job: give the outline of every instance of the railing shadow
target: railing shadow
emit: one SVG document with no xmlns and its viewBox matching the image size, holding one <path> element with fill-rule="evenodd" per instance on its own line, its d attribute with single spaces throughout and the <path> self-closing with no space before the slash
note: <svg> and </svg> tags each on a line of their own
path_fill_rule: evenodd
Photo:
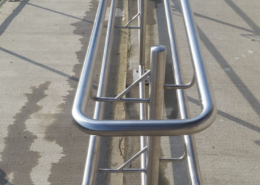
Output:
<svg viewBox="0 0 260 185">
<path fill-rule="evenodd" d="M 73 76 L 71 76 L 63 72 L 48 66 L 40 63 L 36 61 L 30 59 L 19 54 L 13 52 L 7 49 L 0 47 L 0 51 L 1 51 L 16 57 L 20 59 L 30 63 L 34 65 L 45 69 L 52 72 L 69 79 L 74 81 L 78 82 L 78 78 L 77 78 Z"/>
<path fill-rule="evenodd" d="M 78 17 L 74 16 L 61 12 L 47 8 L 37 5 L 30 3 L 26 3 L 29 5 L 40 9 L 52 12 L 57 14 L 71 18 L 85 22 L 93 24 L 95 22 L 91 21 L 85 19 L 82 19 Z"/>
<path fill-rule="evenodd" d="M 14 19 L 22 10 L 27 4 L 30 0 L 24 0 L 20 2 L 20 3 L 13 11 L 4 21 L 0 26 L 0 36 L 5 32 L 8 27 Z"/>
</svg>

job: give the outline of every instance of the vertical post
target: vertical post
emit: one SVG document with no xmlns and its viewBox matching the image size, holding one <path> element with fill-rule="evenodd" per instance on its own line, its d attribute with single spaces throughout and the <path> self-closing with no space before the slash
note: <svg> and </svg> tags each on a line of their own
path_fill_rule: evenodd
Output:
<svg viewBox="0 0 260 185">
<path fill-rule="evenodd" d="M 99 136 L 91 135 L 90 138 L 89 143 L 87 156 L 84 173 L 82 184 L 83 185 L 94 185 L 96 169 L 97 169 L 98 153 L 99 148 L 100 144 L 100 138 Z"/>
<path fill-rule="evenodd" d="M 138 11 L 140 14 L 140 16 L 138 18 L 138 25 L 140 28 L 138 32 L 139 36 L 139 47 L 140 45 L 139 52 L 139 65 L 145 66 L 145 57 L 146 39 L 146 26 L 147 8 L 147 0 L 138 0 Z"/>
<path fill-rule="evenodd" d="M 139 98 L 143 99 L 144 97 L 145 99 L 145 88 L 144 86 L 145 82 L 143 81 L 139 83 Z M 140 120 L 145 120 L 146 118 L 146 114 L 145 105 L 144 103 L 140 103 Z M 141 156 L 141 168 L 144 169 L 146 168 L 146 153 L 143 153 Z M 141 136 L 140 139 L 140 147 L 141 151 L 145 146 L 146 148 L 146 138 L 145 136 Z M 143 172 L 141 174 L 141 185 L 146 185 L 146 174 L 147 173 Z M 144 72 L 144 66 L 140 65 L 139 66 L 139 76 L 142 76 Z"/>
<path fill-rule="evenodd" d="M 147 0 L 138 0 L 137 3 L 138 13 L 140 13 L 140 15 L 138 17 L 138 25 L 140 29 L 138 31 L 139 51 L 139 76 L 140 76 L 144 73 L 145 65 L 145 59 L 146 39 L 145 35 L 146 31 L 146 26 L 147 6 Z M 145 94 L 144 81 L 142 81 L 139 85 L 139 96 L 140 98 L 144 98 Z M 145 107 L 144 103 L 140 103 L 140 120 L 144 120 L 145 118 Z M 146 155 L 145 153 L 141 155 L 141 168 L 145 168 L 146 166 Z M 146 145 L 146 138 L 145 136 L 141 136 L 140 139 L 140 148 L 143 149 Z M 146 175 L 143 171 L 141 174 L 141 185 L 146 185 Z"/>
<path fill-rule="evenodd" d="M 149 119 L 162 119 L 163 108 L 164 104 L 164 88 L 165 78 L 166 56 L 166 47 L 159 45 L 151 47 L 150 62 L 150 68 L 151 72 L 150 79 L 149 94 L 150 98 L 149 109 Z M 147 168 L 147 185 L 158 185 L 159 175 L 159 169 L 160 147 L 160 136 L 154 137 L 148 137 L 148 150 L 147 155 L 148 153 Z"/>
</svg>

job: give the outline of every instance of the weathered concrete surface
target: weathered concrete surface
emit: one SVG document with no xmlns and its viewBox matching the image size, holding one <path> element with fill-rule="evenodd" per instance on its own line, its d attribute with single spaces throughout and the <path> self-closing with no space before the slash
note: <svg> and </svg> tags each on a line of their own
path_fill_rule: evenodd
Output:
<svg viewBox="0 0 260 185">
<path fill-rule="evenodd" d="M 82 177 L 88 138 L 73 125 L 70 112 L 81 64 L 83 60 L 94 17 L 93 8 L 96 4 L 83 1 L 72 2 L 56 1 L 31 1 L 27 0 L 20 2 L 7 2 L 1 9 L 0 43 L 1 65 L 1 121 L 0 132 L 1 142 L 0 146 L 1 158 L 0 166 L 1 170 L 0 183 L 5 185 L 8 181 L 13 184 L 80 184 Z"/>
<path fill-rule="evenodd" d="M 205 184 L 252 184 L 256 185 L 260 183 L 260 148 L 259 144 L 260 134 L 260 85 L 259 87 L 260 69 L 259 63 L 260 55 L 260 23 L 259 19 L 260 13 L 258 9 L 260 2 L 255 0 L 248 2 L 240 0 L 225 0 L 221 1 L 206 2 L 200 1 L 192 3 L 199 29 L 198 29 L 202 44 L 201 45 L 207 67 L 209 71 L 218 109 L 218 115 L 216 121 L 208 130 L 197 135 L 197 144 L 202 173 Z M 190 94 L 190 103 L 195 105 L 194 96 Z"/>
<path fill-rule="evenodd" d="M 28 185 L 33 184 L 81 184 L 88 141 L 87 135 L 78 130 L 71 122 L 71 108 L 79 74 L 84 57 L 92 27 L 98 1 L 34 1 L 25 0 L 21 2 L 7 2 L 0 10 L 0 54 L 1 58 L 0 89 L 0 114 L 1 118 L 0 131 L 0 184 Z M 247 184 L 258 185 L 260 181 L 260 106 L 259 71 L 260 45 L 259 1 L 253 0 L 249 3 L 242 0 L 205 1 L 197 0 L 191 2 L 199 29 L 199 33 L 201 40 L 201 48 L 210 76 L 218 108 L 218 115 L 214 124 L 208 130 L 196 135 L 196 140 L 202 175 L 205 184 L 213 185 L 232 184 L 242 185 Z M 169 45 L 164 17 L 162 1 L 148 1 L 149 10 L 148 29 L 148 45 L 159 44 Z M 138 138 L 128 138 L 123 145 L 126 149 L 124 154 L 113 159 L 110 154 L 115 155 L 119 147 L 117 138 L 113 139 L 102 138 L 102 146 L 113 146 L 101 150 L 100 166 L 105 167 L 109 166 L 116 167 L 123 161 L 122 157 L 126 160 L 140 148 Z M 173 16 L 178 39 L 184 72 L 185 80 L 190 81 L 192 74 L 189 52 L 181 15 L 179 1 L 172 0 Z M 169 184 L 182 185 L 188 183 L 185 163 L 168 164 L 161 164 L 160 173 L 160 184 Z M 164 156 L 178 156 L 182 154 L 181 138 L 177 137 L 171 138 L 163 137 L 161 151 Z M 115 174 L 111 176 L 105 175 L 98 176 L 97 184 L 102 184 L 119 182 L 138 184 L 140 175 L 125 175 L 123 181 L 121 176 Z M 178 115 L 177 107 L 172 105 L 176 100 L 174 92 L 169 90 L 166 94 L 166 117 L 174 118 Z M 191 115 L 196 116 L 200 109 L 195 87 L 188 92 L 191 109 Z M 124 105 L 120 105 L 114 108 L 122 115 L 115 116 L 111 111 L 107 112 L 106 118 L 122 118 Z M 125 68 L 124 64 L 115 63 L 111 68 L 120 71 L 120 76 Z M 124 86 L 123 76 L 120 82 L 115 78 L 115 73 L 111 69 L 110 79 L 116 81 L 109 85 L 119 83 Z M 167 60 L 167 72 L 171 72 L 170 54 L 168 51 Z M 114 85 L 109 93 L 113 95 L 122 89 Z M 137 113 L 135 108 L 129 107 L 132 117 L 136 117 Z M 170 83 L 173 77 L 169 75 L 166 79 Z M 130 166 L 134 167 L 138 165 L 137 161 Z M 89 106 L 92 111 L 93 101 Z M 95 86 L 98 78 L 98 74 L 95 79 Z M 124 31 L 116 34 L 126 34 Z M 112 110 L 113 106 L 106 107 Z M 118 54 L 121 59 L 125 57 Z M 133 69 L 135 64 L 130 64 Z"/>
<path fill-rule="evenodd" d="M 0 184 L 28 185 L 33 184 L 40 185 L 57 184 L 81 184 L 88 145 L 88 135 L 80 131 L 72 122 L 71 109 L 80 72 L 86 51 L 94 20 L 98 3 L 96 0 L 90 1 L 81 0 L 73 1 L 42 1 L 24 0 L 7 2 L 0 8 L 0 54 L 1 58 L 0 89 L 0 100 L 1 104 L 0 111 L 1 122 L 0 127 Z M 122 73 L 125 65 L 123 61 L 119 66 L 117 62 L 119 58 L 124 58 L 126 51 L 126 39 L 122 39 L 125 32 L 116 29 L 112 59 L 114 63 L 110 68 L 109 76 L 111 84 L 107 94 L 114 95 L 124 87 L 125 77 Z M 123 160 L 119 153 L 113 161 L 110 156 L 118 150 L 118 139 L 101 138 L 102 145 L 100 153 L 100 164 L 106 168 L 111 162 L 113 166 L 119 165 Z M 125 117 L 122 113 L 123 105 L 109 106 L 104 117 L 112 119 Z M 108 182 L 114 185 L 116 181 L 121 182 L 122 176 L 111 178 L 107 175 L 99 175 L 97 184 Z M 93 101 L 88 104 L 88 116 L 93 112 Z M 96 87 L 100 73 L 96 73 L 94 79 L 94 89 Z M 120 24 L 124 14 L 118 14 L 116 22 Z M 123 9 L 122 1 L 117 10 Z M 118 70 L 121 71 L 119 80 L 117 80 Z M 102 37 L 101 46 L 105 45 Z M 96 60 L 101 61 L 101 54 Z M 100 61 L 96 68 L 100 67 Z M 116 111 L 114 115 L 113 111 L 114 107 Z"/>
</svg>

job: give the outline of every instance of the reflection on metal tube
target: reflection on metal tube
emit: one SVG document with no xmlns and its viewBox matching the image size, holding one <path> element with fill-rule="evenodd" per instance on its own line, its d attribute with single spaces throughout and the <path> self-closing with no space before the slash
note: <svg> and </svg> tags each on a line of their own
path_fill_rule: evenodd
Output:
<svg viewBox="0 0 260 185">
<path fill-rule="evenodd" d="M 73 117 L 79 126 L 84 129 L 87 133 L 94 134 L 90 137 L 90 141 L 83 181 L 83 185 L 93 185 L 94 181 L 94 172 L 97 171 L 97 159 L 100 140 L 99 136 L 93 135 L 114 136 L 141 136 L 140 140 L 141 150 L 135 155 L 117 169 L 99 169 L 99 172 L 112 173 L 118 173 L 141 172 L 141 185 L 157 185 L 158 181 L 160 154 L 160 136 L 183 135 L 185 146 L 185 154 L 179 158 L 161 159 L 161 161 L 180 161 L 186 158 L 191 179 L 192 185 L 201 185 L 201 179 L 199 166 L 193 134 L 202 131 L 212 124 L 216 115 L 216 109 L 214 105 L 214 99 L 211 94 L 210 87 L 200 51 L 199 46 L 198 39 L 191 9 L 188 0 L 180 0 L 188 39 L 191 53 L 194 71 L 194 79 L 188 84 L 183 84 L 181 66 L 179 61 L 178 52 L 172 19 L 170 3 L 169 0 L 164 0 L 166 19 L 170 42 L 175 82 L 173 85 L 165 84 L 166 48 L 163 46 L 154 46 L 151 50 L 151 71 L 145 73 L 144 67 L 145 61 L 145 50 L 146 0 L 138 0 L 138 12 L 127 24 L 127 26 L 138 16 L 139 40 L 140 49 L 139 52 L 139 72 L 140 78 L 131 85 L 116 97 L 105 97 L 105 89 L 107 85 L 107 72 L 111 50 L 116 0 L 111 0 L 111 8 L 107 31 L 97 95 L 96 98 L 92 93 L 92 78 L 96 60 L 107 4 L 107 0 L 100 0 L 99 5 L 83 67 L 74 102 L 72 112 Z M 107 101 L 114 102 L 131 102 L 140 103 L 140 120 L 102 120 L 103 110 L 103 102 Z M 163 103 L 164 89 L 176 89 L 180 115 L 180 119 L 170 120 L 162 120 Z M 199 116 L 193 118 L 189 118 L 189 113 L 187 97 L 184 89 L 190 88 L 196 81 L 200 98 L 202 110 Z M 84 114 L 85 103 L 90 97 L 96 101 L 95 111 L 93 119 L 89 118 Z M 122 98 L 133 86 L 139 84 L 139 98 Z M 141 168 L 129 169 L 124 168 L 131 162 L 139 156 L 141 156 Z M 150 84 L 149 99 L 145 98 L 144 78 L 150 74 Z M 149 120 L 146 120 L 145 103 L 149 104 Z M 132 27 L 125 27 L 130 29 Z"/>
<path fill-rule="evenodd" d="M 100 143 L 100 138 L 99 136 L 91 135 L 90 137 L 87 156 L 82 185 L 94 185 L 95 181 L 95 173 L 97 170 L 98 155 L 99 151 Z M 108 25 L 106 41 L 105 42 L 104 53 L 101 70 L 101 74 L 100 76 L 98 90 L 97 95 L 100 96 L 105 96 L 105 90 L 107 81 L 106 72 L 108 68 L 108 62 L 111 51 L 111 43 L 114 24 L 114 19 L 113 19 L 115 12 L 115 6 L 116 0 L 112 0 L 111 3 L 111 7 L 110 17 Z M 107 0 L 101 0 L 99 4 L 99 6 L 96 17 L 95 22 L 97 25 L 96 30 L 100 29 L 100 30 L 99 34 L 101 34 L 101 30 L 103 26 L 103 21 L 105 16 L 105 12 L 107 4 Z M 104 103 L 100 102 L 96 102 L 95 105 L 94 115 L 93 118 L 96 119 L 102 119 L 103 115 Z M 100 17 L 98 16 L 100 13 Z M 102 20 L 99 22 L 97 21 Z M 100 35 L 97 35 L 98 36 L 100 37 Z"/>
</svg>

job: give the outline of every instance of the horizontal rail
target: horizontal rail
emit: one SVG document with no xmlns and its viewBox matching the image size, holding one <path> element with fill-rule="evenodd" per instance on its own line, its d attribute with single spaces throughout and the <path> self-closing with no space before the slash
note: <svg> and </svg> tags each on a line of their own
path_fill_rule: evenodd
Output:
<svg viewBox="0 0 260 185">
<path fill-rule="evenodd" d="M 92 85 L 93 73 L 96 61 L 97 52 L 98 52 L 99 39 L 101 35 L 101 29 L 103 26 L 103 21 L 98 15 L 104 13 L 101 11 L 105 11 L 105 8 L 101 8 L 97 14 L 94 25 L 85 59 L 80 78 L 72 110 L 72 115 L 78 126 L 80 126 L 86 132 L 94 135 L 113 136 L 139 136 L 143 135 L 150 136 L 159 136 L 180 135 L 193 134 L 204 130 L 212 124 L 216 115 L 216 109 L 214 105 L 214 100 L 211 94 L 207 76 L 199 47 L 198 39 L 191 11 L 189 6 L 183 6 L 184 15 L 183 15 L 191 52 L 194 70 L 196 75 L 196 80 L 201 103 L 202 111 L 197 117 L 188 119 L 162 120 L 97 120 L 89 118 L 84 114 L 85 110 L 85 106 L 91 95 L 92 89 Z M 101 5 L 103 7 L 104 1 L 100 1 Z M 184 2 L 188 4 L 188 1 Z"/>
<path fill-rule="evenodd" d="M 93 97 L 91 98 L 95 101 L 104 102 L 123 102 L 138 103 L 149 103 L 149 99 L 145 99 L 133 98 L 123 98 L 117 99 L 113 97 Z"/>
<path fill-rule="evenodd" d="M 184 151 L 183 155 L 177 158 L 160 158 L 160 162 L 180 162 L 184 161 L 187 157 L 187 150 L 185 145 L 184 150 Z"/>
<path fill-rule="evenodd" d="M 100 168 L 98 171 L 98 172 L 103 173 L 135 173 L 146 172 L 146 169 L 132 168 L 120 170 L 114 169 L 104 169 Z"/>
<path fill-rule="evenodd" d="M 172 84 L 165 84 L 164 87 L 166 89 L 186 89 L 190 88 L 196 83 L 196 79 L 195 74 L 192 79 L 192 81 L 187 84 L 180 85 Z"/>
<path fill-rule="evenodd" d="M 140 27 L 134 26 L 125 26 L 127 27 L 123 26 L 116 26 L 116 28 L 127 29 L 140 29 Z"/>
</svg>

